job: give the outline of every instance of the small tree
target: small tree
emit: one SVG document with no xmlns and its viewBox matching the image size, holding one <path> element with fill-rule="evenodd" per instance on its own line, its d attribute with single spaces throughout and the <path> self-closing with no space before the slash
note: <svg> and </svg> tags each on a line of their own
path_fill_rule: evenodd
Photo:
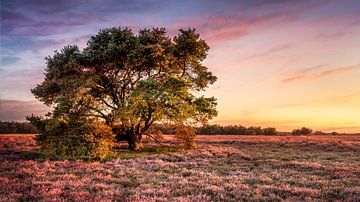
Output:
<svg viewBox="0 0 360 202">
<path fill-rule="evenodd" d="M 176 127 L 175 138 L 179 140 L 181 146 L 187 149 L 193 148 L 195 145 L 195 129 L 192 127 L 181 124 L 178 124 Z"/>
<path fill-rule="evenodd" d="M 303 127 L 300 129 L 295 129 L 292 131 L 292 135 L 308 135 L 312 133 L 312 129 L 306 128 L 307 127 Z"/>
<path fill-rule="evenodd" d="M 263 134 L 266 135 L 277 135 L 277 131 L 276 128 L 270 127 L 266 128 L 263 129 Z"/>
<path fill-rule="evenodd" d="M 111 28 L 102 30 L 95 36 L 91 37 L 83 51 L 79 50 L 77 46 L 67 46 L 52 57 L 46 57 L 47 64 L 44 81 L 32 89 L 32 93 L 41 101 L 49 106 L 53 106 L 54 110 L 46 120 L 29 118 L 33 122 L 40 122 L 43 128 L 40 133 L 40 139 L 63 138 L 67 139 L 71 142 L 73 130 L 78 131 L 82 141 L 86 139 L 91 130 L 100 126 L 107 132 L 92 135 L 92 140 L 100 141 L 105 140 L 111 142 L 108 138 L 108 129 L 115 133 L 117 140 L 127 140 L 131 150 L 135 150 L 141 147 L 141 139 L 155 122 L 163 122 L 184 125 L 188 126 L 199 122 L 203 123 L 217 115 L 215 97 L 195 96 L 215 82 L 216 78 L 201 62 L 206 58 L 209 47 L 193 29 L 181 29 L 179 34 L 172 38 L 168 37 L 164 28 L 142 29 L 136 36 L 129 28 Z M 63 146 L 67 146 L 70 144 L 54 141 Z M 58 123 L 60 119 L 67 123 Z M 76 146 L 69 146 L 72 150 Z M 55 142 L 51 147 L 56 147 Z"/>
</svg>

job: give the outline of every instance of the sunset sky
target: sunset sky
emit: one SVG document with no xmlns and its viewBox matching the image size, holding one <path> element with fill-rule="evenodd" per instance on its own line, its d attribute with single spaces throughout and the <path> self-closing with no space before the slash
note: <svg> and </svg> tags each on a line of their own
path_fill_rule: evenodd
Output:
<svg viewBox="0 0 360 202">
<path fill-rule="evenodd" d="M 1 0 L 1 11 L 0 120 L 24 120 L 27 114 L 43 114 L 49 110 L 34 98 L 29 90 L 42 81 L 45 64 L 44 58 L 68 44 L 77 44 L 80 48 L 84 48 L 89 37 L 96 34 L 101 28 L 116 27 L 131 27 L 135 33 L 141 28 L 166 27 L 170 36 L 174 36 L 179 28 L 194 27 L 211 47 L 205 64 L 218 77 L 218 81 L 204 93 L 209 96 L 215 96 L 218 100 L 218 117 L 210 122 L 225 125 L 232 124 L 273 126 L 280 130 L 285 131 L 304 126 L 317 130 L 345 132 L 360 132 L 360 1 L 337 0 L 297 1 L 256 0 L 242 1 L 143 1 L 71 0 L 65 1 Z"/>
</svg>

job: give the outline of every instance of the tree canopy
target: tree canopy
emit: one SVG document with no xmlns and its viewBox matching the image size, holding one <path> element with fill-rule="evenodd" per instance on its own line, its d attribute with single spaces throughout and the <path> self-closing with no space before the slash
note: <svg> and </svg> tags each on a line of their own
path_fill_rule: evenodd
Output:
<svg viewBox="0 0 360 202">
<path fill-rule="evenodd" d="M 52 106 L 54 110 L 48 116 L 46 120 L 29 117 L 32 122 L 43 128 L 41 132 L 44 140 L 50 134 L 45 125 L 51 119 L 61 120 L 62 124 L 68 124 L 81 121 L 92 123 L 100 124 L 110 127 L 118 140 L 124 139 L 128 140 L 130 149 L 134 150 L 139 147 L 143 135 L 152 135 L 147 133 L 152 124 L 158 122 L 163 122 L 181 125 L 180 129 L 196 123 L 203 123 L 217 115 L 215 98 L 200 95 L 207 87 L 215 82 L 217 78 L 202 63 L 206 57 L 209 47 L 193 29 L 180 29 L 178 35 L 171 37 L 167 36 L 165 28 L 141 29 L 136 36 L 129 28 L 111 28 L 101 30 L 96 36 L 92 36 L 83 50 L 79 50 L 78 46 L 74 45 L 67 46 L 53 55 L 46 58 L 47 64 L 44 81 L 31 90 L 35 97 L 48 106 Z"/>
</svg>

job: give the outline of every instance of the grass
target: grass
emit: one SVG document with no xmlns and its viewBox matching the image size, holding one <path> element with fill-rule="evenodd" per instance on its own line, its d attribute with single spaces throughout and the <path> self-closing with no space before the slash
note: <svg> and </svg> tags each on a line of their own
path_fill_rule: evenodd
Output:
<svg viewBox="0 0 360 202">
<path fill-rule="evenodd" d="M 241 201 L 245 200 L 268 201 L 279 201 L 283 200 L 298 201 L 358 201 L 360 197 L 360 136 L 348 135 L 322 136 L 197 136 L 198 148 L 189 151 L 177 150 L 170 135 L 165 140 L 166 147 L 161 148 L 152 146 L 137 152 L 119 150 L 117 158 L 104 162 L 65 161 L 52 161 L 36 157 L 30 158 L 24 158 L 24 153 L 36 152 L 37 147 L 30 136 L 14 136 L 0 137 L 0 201 L 49 201 L 53 200 L 92 201 L 206 201 Z"/>
<path fill-rule="evenodd" d="M 149 146 L 136 151 L 130 151 L 126 149 L 126 150 L 123 149 L 117 152 L 114 157 L 110 158 L 112 159 L 114 158 L 125 159 L 130 159 L 134 158 L 145 157 L 150 155 L 159 154 L 167 154 L 181 151 L 179 148 L 172 146 L 156 147 L 158 146 Z"/>
</svg>

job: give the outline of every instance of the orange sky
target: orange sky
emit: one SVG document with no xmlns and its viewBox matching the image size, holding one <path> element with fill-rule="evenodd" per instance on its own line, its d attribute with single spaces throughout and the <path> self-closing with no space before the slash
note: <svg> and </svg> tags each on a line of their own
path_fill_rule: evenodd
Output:
<svg viewBox="0 0 360 202">
<path fill-rule="evenodd" d="M 282 130 L 290 130 L 296 127 L 305 126 L 320 130 L 333 131 L 356 132 L 360 131 L 360 36 L 360 26 L 346 26 L 345 19 L 333 19 L 323 18 L 316 21 L 312 19 L 307 22 L 290 22 L 273 25 L 271 30 L 268 25 L 262 25 L 252 28 L 254 33 L 237 41 L 232 41 L 229 45 L 212 51 L 206 64 L 214 70 L 219 77 L 219 82 L 205 94 L 210 95 L 218 95 L 219 101 L 219 116 L 212 123 L 231 124 L 242 123 L 246 125 L 261 125 L 274 126 Z"/>
</svg>

